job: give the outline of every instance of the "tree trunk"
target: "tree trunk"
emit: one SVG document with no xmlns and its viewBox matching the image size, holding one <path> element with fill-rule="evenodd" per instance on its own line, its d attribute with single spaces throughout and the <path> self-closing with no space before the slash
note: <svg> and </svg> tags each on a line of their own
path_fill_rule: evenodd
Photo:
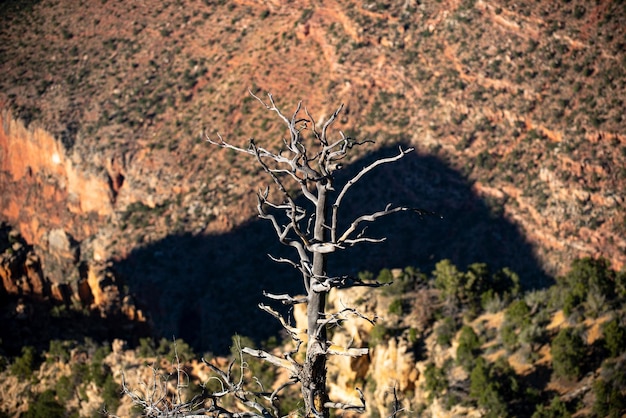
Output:
<svg viewBox="0 0 626 418">
<path fill-rule="evenodd" d="M 262 168 L 271 178 L 283 196 L 283 203 L 277 204 L 268 201 L 269 188 L 258 194 L 258 209 L 260 217 L 271 222 L 281 243 L 296 248 L 300 263 L 281 259 L 276 261 L 287 262 L 301 271 L 307 292 L 307 329 L 306 356 L 303 363 L 286 352 L 283 360 L 267 352 L 245 348 L 244 352 L 286 368 L 297 377 L 302 386 L 302 394 L 305 405 L 304 418 L 330 418 L 329 407 L 363 412 L 366 408 L 361 397 L 362 405 L 349 405 L 329 402 L 326 385 L 327 375 L 326 363 L 328 355 L 343 354 L 358 356 L 367 353 L 367 349 L 351 349 L 347 346 L 341 353 L 328 347 L 326 325 L 330 319 L 339 321 L 343 311 L 327 316 L 325 309 L 326 297 L 331 288 L 345 285 L 340 277 L 333 277 L 327 273 L 327 254 L 365 242 L 379 242 L 383 240 L 364 236 L 358 230 L 379 218 L 398 212 L 412 210 L 421 214 L 427 212 L 400 206 L 395 208 L 388 204 L 385 209 L 356 217 L 343 232 L 338 235 L 338 211 L 342 200 L 349 188 L 377 166 L 399 160 L 414 149 L 400 149 L 397 156 L 379 159 L 368 165 L 342 186 L 329 211 L 328 193 L 332 190 L 333 171 L 340 169 L 340 163 L 351 149 L 372 141 L 356 141 L 341 134 L 342 140 L 327 141 L 327 129 L 335 120 L 342 109 L 342 104 L 323 125 L 321 132 L 317 131 L 315 122 L 306 109 L 301 108 L 301 101 L 290 120 L 277 107 L 270 93 L 268 105 L 251 92 L 249 93 L 269 110 L 277 113 L 289 128 L 290 140 L 285 140 L 286 149 L 276 153 L 259 146 L 251 139 L 248 149 L 228 144 L 218 134 L 219 142 L 205 136 L 210 143 L 228 149 L 254 156 Z M 304 339 L 277 313 L 265 306 L 266 311 L 274 315 L 291 334 L 300 348 Z M 304 206 L 298 205 L 288 186 L 294 181 L 299 185 L 306 200 Z M 296 299 L 288 295 L 268 295 L 268 297 L 288 303 L 302 303 L 301 297 Z M 309 150 L 301 133 L 303 129 L 311 129 L 314 142 Z M 238 399 L 242 399 L 240 383 L 230 385 L 230 390 Z M 274 215 L 274 209 L 283 211 L 289 222 L 285 224 Z M 253 408 L 266 414 L 270 414 L 265 409 L 254 402 Z M 229 382 L 229 374 L 223 373 L 224 382 Z M 314 205 L 315 213 L 311 214 L 309 202 Z M 314 218 L 313 232 L 310 230 L 312 214 Z M 298 115 L 302 109 L 306 115 L 305 119 Z M 368 285 L 355 280 L 355 285 Z M 310 188 L 314 184 L 317 190 Z"/>
<path fill-rule="evenodd" d="M 304 366 L 302 380 L 302 392 L 306 409 L 306 418 L 320 417 L 329 418 L 329 410 L 323 406 L 328 399 L 326 388 L 326 327 L 320 324 L 320 320 L 324 319 L 326 292 L 315 292 L 311 281 L 309 289 L 307 310 L 308 332 L 307 358 Z M 327 190 L 324 185 L 317 183 L 318 195 L 314 231 L 314 239 L 318 242 L 325 242 L 327 233 L 325 228 L 327 212 L 326 207 Z M 313 281 L 317 277 L 326 275 L 326 254 L 315 252 L 313 256 L 312 276 L 310 280 Z"/>
</svg>

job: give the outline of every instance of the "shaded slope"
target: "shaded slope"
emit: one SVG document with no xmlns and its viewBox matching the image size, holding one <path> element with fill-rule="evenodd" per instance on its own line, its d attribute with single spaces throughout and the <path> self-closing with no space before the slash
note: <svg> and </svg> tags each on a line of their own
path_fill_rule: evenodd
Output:
<svg viewBox="0 0 626 418">
<path fill-rule="evenodd" d="M 112 227 L 109 254 L 125 254 L 138 242 L 158 240 L 177 230 L 223 232 L 247 220 L 251 212 L 222 223 L 218 220 L 230 215 L 254 178 L 250 165 L 217 158 L 198 141 L 203 126 L 234 141 L 252 136 L 279 143 L 282 126 L 246 95 L 248 87 L 260 94 L 270 90 L 286 108 L 303 99 L 319 121 L 341 101 L 347 105 L 339 127 L 389 139 L 401 134 L 424 151 L 435 150 L 470 179 L 483 185 L 479 192 L 492 197 L 504 196 L 504 211 L 519 224 L 530 241 L 542 248 L 541 263 L 552 273 L 562 272 L 574 257 L 589 255 L 609 257 L 618 269 L 623 265 L 625 251 L 623 201 L 626 149 L 622 100 L 626 86 L 623 40 L 625 15 L 618 2 L 604 1 L 591 5 L 581 0 L 556 3 L 543 0 L 532 5 L 507 1 L 410 1 L 391 4 L 366 1 L 293 2 L 205 1 L 165 2 L 150 0 L 140 3 L 91 0 L 80 2 L 29 2 L 30 7 L 5 9 L 0 27 L 0 54 L 3 77 L 0 81 L 0 104 L 25 122 L 44 127 L 62 143 L 69 157 L 85 172 L 104 174 L 113 160 L 125 177 L 113 209 L 118 216 L 134 203 L 166 206 L 163 219 L 186 219 L 181 225 L 158 224 L 147 235 L 144 228 L 120 230 L 119 218 L 87 220 L 90 231 Z M 187 205 L 204 203 L 210 195 L 211 208 L 189 214 Z M 232 190 L 221 189 L 219 177 L 224 173 L 235 180 Z M 38 221 L 43 229 L 58 227 L 42 216 Z"/>
<path fill-rule="evenodd" d="M 168 338 L 181 337 L 199 349 L 223 353 L 227 351 L 231 336 L 236 333 L 262 340 L 278 333 L 278 324 L 269 316 L 258 310 L 257 304 L 264 301 L 261 291 L 302 293 L 302 284 L 297 272 L 288 266 L 273 263 L 265 254 L 291 257 L 290 250 L 278 243 L 270 224 L 262 220 L 251 220 L 227 233 L 216 235 L 171 235 L 160 241 L 135 249 L 125 258 L 116 263 L 115 269 L 126 279 L 132 294 L 136 295 L 152 318 L 156 332 Z M 508 266 L 520 274 L 522 283 L 528 287 L 546 285 L 545 277 L 530 247 L 516 227 L 475 194 L 466 179 L 437 157 L 412 153 L 396 164 L 384 166 L 365 177 L 359 185 L 352 188 L 340 213 L 344 220 L 382 209 L 387 201 L 435 212 L 442 216 L 399 215 L 387 218 L 369 228 L 369 235 L 377 237 L 388 236 L 387 242 L 377 245 L 365 244 L 329 258 L 329 274 L 356 274 L 361 271 L 413 265 L 428 273 L 437 261 L 448 257 L 460 266 L 479 261 L 487 262 L 493 268 Z M 346 168 L 335 187 L 339 191 L 339 185 L 369 161 L 395 154 L 396 148 L 383 148 Z"/>
</svg>

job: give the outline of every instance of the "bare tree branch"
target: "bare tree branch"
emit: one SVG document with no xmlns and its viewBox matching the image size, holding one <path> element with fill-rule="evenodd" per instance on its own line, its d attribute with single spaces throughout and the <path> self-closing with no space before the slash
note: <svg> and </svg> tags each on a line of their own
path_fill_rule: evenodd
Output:
<svg viewBox="0 0 626 418">
<path fill-rule="evenodd" d="M 295 298 L 287 294 L 283 294 L 279 295 L 269 293 L 264 291 L 263 293 L 266 298 L 282 301 L 281 302 L 286 305 L 291 304 L 297 304 L 306 303 L 307 300 L 306 297 Z"/>
<path fill-rule="evenodd" d="M 147 383 L 143 382 L 142 385 L 143 390 L 139 392 L 131 389 L 127 385 L 125 373 L 122 373 L 122 393 L 130 398 L 134 404 L 140 406 L 147 417 L 191 417 L 204 412 L 204 409 L 200 407 L 203 403 L 199 396 L 194 396 L 194 398 L 188 401 L 184 401 L 182 397 L 182 389 L 187 386 L 188 376 L 181 366 L 176 351 L 176 366 L 175 371 L 177 375 L 174 393 L 170 396 L 167 383 L 170 379 L 171 375 L 163 375 L 158 372 L 156 368 L 152 368 L 152 377 L 151 382 Z"/>
<path fill-rule="evenodd" d="M 280 258 L 272 256 L 271 254 L 268 254 L 268 257 L 273 261 L 278 263 L 282 263 L 289 264 L 293 267 L 298 270 L 301 270 L 302 267 L 297 263 L 290 259 L 280 257 Z"/>
<path fill-rule="evenodd" d="M 306 340 L 306 330 L 301 330 L 297 328 L 290 326 L 279 313 L 266 305 L 263 304 L 259 304 L 259 308 L 264 311 L 268 313 L 278 320 L 286 331 L 290 334 L 291 338 L 297 341 L 301 341 Z"/>
<path fill-rule="evenodd" d="M 392 414 L 387 418 L 396 418 L 399 413 L 403 411 L 404 411 L 405 408 L 400 408 L 400 403 L 397 394 L 397 389 L 395 385 L 393 388 L 393 399 L 394 397 L 393 405 L 393 409 Z"/>
<path fill-rule="evenodd" d="M 241 352 L 266 361 L 276 366 L 289 370 L 293 375 L 297 375 L 298 371 L 295 366 L 297 365 L 291 360 L 283 359 L 278 357 L 263 350 L 257 349 L 253 349 L 248 347 L 244 347 Z"/>
<path fill-rule="evenodd" d="M 341 311 L 329 315 L 327 319 L 320 320 L 320 323 L 326 325 L 336 324 L 340 324 L 348 319 L 349 316 L 354 316 L 362 319 L 375 326 L 375 324 L 377 317 L 371 319 L 359 312 L 357 309 L 353 308 L 344 307 Z"/>
<path fill-rule="evenodd" d="M 361 223 L 366 222 L 373 222 L 382 217 L 395 213 L 410 210 L 409 208 L 403 207 L 390 208 L 389 204 L 385 209 L 371 214 L 365 215 L 360 216 L 353 221 L 348 229 L 334 242 L 341 243 L 347 243 L 354 244 L 360 242 L 367 241 L 380 242 L 380 240 L 376 240 L 368 239 L 358 238 L 354 240 L 348 240 L 349 236 L 358 228 Z"/>
<path fill-rule="evenodd" d="M 394 157 L 390 157 L 377 160 L 364 168 L 355 176 L 344 185 L 337 198 L 332 206 L 332 213 L 331 218 L 332 222 L 331 237 L 331 241 L 335 243 L 338 242 L 336 235 L 338 214 L 338 210 L 344 197 L 349 189 L 361 179 L 366 174 L 371 171 L 376 167 L 380 165 L 397 161 L 415 149 L 409 148 L 405 150 L 399 149 L 399 154 Z"/>
<path fill-rule="evenodd" d="M 203 358 L 202 360 L 220 379 L 224 390 L 218 393 L 214 393 L 207 395 L 215 402 L 205 411 L 210 412 L 219 412 L 218 416 L 237 417 L 251 417 L 274 418 L 266 407 L 254 399 L 252 399 L 262 394 L 249 391 L 244 388 L 244 375 L 245 363 L 243 359 L 244 348 L 238 348 L 241 369 L 240 378 L 236 381 L 232 381 L 232 369 L 234 361 L 229 365 L 228 372 L 225 372 Z M 236 413 L 231 412 L 224 409 L 217 404 L 217 399 L 221 398 L 228 395 L 231 395 L 240 402 L 247 407 L 257 411 L 257 413 L 248 412 Z"/>
<path fill-rule="evenodd" d="M 339 409 L 350 411 L 355 411 L 359 413 L 364 413 L 366 409 L 366 404 L 364 394 L 359 388 L 355 388 L 359 394 L 359 398 L 361 402 L 361 405 L 357 405 L 341 403 L 337 402 L 327 402 L 324 406 L 328 408 Z"/>
<path fill-rule="evenodd" d="M 368 354 L 368 348 L 342 347 L 327 341 L 326 328 L 342 325 L 345 320 L 360 318 L 373 324 L 376 318 L 369 319 L 355 309 L 346 307 L 334 313 L 327 313 L 325 306 L 327 293 L 332 289 L 358 286 L 379 287 L 387 284 L 368 282 L 349 276 L 332 276 L 327 273 L 327 257 L 337 252 L 360 243 L 381 243 L 386 237 L 377 238 L 366 235 L 367 226 L 385 216 L 413 209 L 388 205 L 382 210 L 355 217 L 344 232 L 338 231 L 340 207 L 350 188 L 378 166 L 398 161 L 414 149 L 400 147 L 397 155 L 379 159 L 366 166 L 336 191 L 334 173 L 342 168 L 342 162 L 353 148 L 373 141 L 358 141 L 339 131 L 339 138 L 330 138 L 329 131 L 343 109 L 341 104 L 320 127 L 300 101 L 289 118 L 280 110 L 271 93 L 265 101 L 249 90 L 250 95 L 282 121 L 290 134 L 287 138 L 281 138 L 284 146 L 278 153 L 270 151 L 251 139 L 247 148 L 236 146 L 225 141 L 219 133 L 214 140 L 205 131 L 203 135 L 210 144 L 254 157 L 257 163 L 271 179 L 278 193 L 278 199 L 271 201 L 269 187 L 257 194 L 257 209 L 259 217 L 270 222 L 280 243 L 296 249 L 298 260 L 269 256 L 273 261 L 289 264 L 301 273 L 306 295 L 302 297 L 264 292 L 264 296 L 287 305 L 307 302 L 307 329 L 299 329 L 290 325 L 280 313 L 263 304 L 258 305 L 261 309 L 273 316 L 290 335 L 296 346 L 294 351 L 283 353 L 281 357 L 260 349 L 237 347 L 240 375 L 234 373 L 235 361 L 231 362 L 226 371 L 203 359 L 220 383 L 220 390 L 209 394 L 201 413 L 232 418 L 278 416 L 279 412 L 275 402 L 281 390 L 300 381 L 305 417 L 329 418 L 329 408 L 340 409 L 361 413 L 365 411 L 365 400 L 362 392 L 358 389 L 361 405 L 329 401 L 326 391 L 326 360 L 329 355 L 360 356 Z M 244 376 L 247 366 L 244 360 L 244 353 L 290 371 L 291 379 L 271 393 L 251 391 L 245 388 Z M 201 405 L 195 404 L 178 407 L 184 403 L 180 391 L 184 387 L 186 376 L 178 372 L 174 406 L 160 395 L 160 386 L 156 384 L 149 390 L 150 400 L 140 405 L 146 410 L 187 413 Z M 219 403 L 226 396 L 233 397 L 245 411 L 231 411 Z M 305 359 L 294 360 L 303 343 L 306 347 Z M 134 401 L 139 402 L 140 397 L 129 392 Z M 301 202 L 296 194 L 304 197 Z M 331 196 L 336 196 L 331 204 Z M 421 214 L 427 212 L 414 210 Z"/>
</svg>

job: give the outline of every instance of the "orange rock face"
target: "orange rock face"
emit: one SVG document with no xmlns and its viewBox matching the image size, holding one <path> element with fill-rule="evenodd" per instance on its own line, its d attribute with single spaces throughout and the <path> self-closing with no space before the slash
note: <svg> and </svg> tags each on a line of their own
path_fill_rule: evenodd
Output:
<svg viewBox="0 0 626 418">
<path fill-rule="evenodd" d="M 63 228 L 79 239 L 93 232 L 94 226 L 82 219 L 77 221 L 82 217 L 94 212 L 99 218 L 108 215 L 113 211 L 112 203 L 113 196 L 121 186 L 123 177 L 115 167 L 110 170 L 116 173 L 111 185 L 105 175 L 99 176 L 79 170 L 69 157 L 60 142 L 42 128 L 26 128 L 21 122 L 14 119 L 9 111 L 0 113 L 0 174 L 0 187 L 3 191 L 0 206 L 2 217 L 18 227 L 21 233 L 29 243 L 37 245 L 42 244 L 45 232 L 54 228 Z M 46 216 L 39 216 L 46 212 Z"/>
<path fill-rule="evenodd" d="M 81 242 L 91 237 L 101 228 L 103 219 L 112 213 L 114 201 L 124 182 L 123 168 L 119 162 L 112 158 L 98 174 L 87 171 L 84 164 L 75 163 L 58 140 L 44 130 L 36 127 L 26 128 L 23 123 L 13 118 L 10 112 L 6 111 L 0 113 L 0 188 L 0 217 L 17 229 L 29 248 L 22 245 L 16 249 L 10 248 L 1 255 L 0 266 L 1 290 L 9 294 L 48 298 L 63 303 L 69 303 L 74 300 L 91 309 L 99 309 L 103 315 L 110 314 L 112 310 L 118 312 L 121 299 L 117 285 L 106 270 L 89 265 L 86 270 L 87 274 L 81 272 Z M 127 309 L 133 317 L 141 317 L 141 312 L 136 310 L 131 302 Z"/>
</svg>

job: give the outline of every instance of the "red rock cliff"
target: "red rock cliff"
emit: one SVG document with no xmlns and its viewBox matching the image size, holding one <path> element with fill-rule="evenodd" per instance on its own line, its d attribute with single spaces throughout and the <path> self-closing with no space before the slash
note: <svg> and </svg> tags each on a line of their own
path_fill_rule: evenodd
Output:
<svg viewBox="0 0 626 418">
<path fill-rule="evenodd" d="M 113 191 L 106 176 L 82 172 L 60 143 L 43 129 L 36 127 L 26 127 L 19 121 L 13 118 L 10 112 L 4 110 L 0 115 L 2 127 L 0 131 L 0 187 L 3 191 L 0 206 L 2 217 L 17 226 L 27 242 L 47 248 L 47 232 L 60 227 L 79 241 L 94 233 L 95 223 L 89 219 L 100 219 L 112 213 L 112 205 Z"/>
<path fill-rule="evenodd" d="M 87 307 L 98 309 L 105 315 L 119 312 L 122 297 L 116 281 L 107 265 L 105 256 L 99 254 L 98 245 L 93 245 L 93 237 L 113 211 L 115 197 L 123 182 L 123 176 L 110 165 L 109 170 L 91 173 L 82 165 L 76 162 L 80 157 L 68 154 L 61 143 L 42 128 L 32 126 L 26 127 L 7 110 L 0 113 L 0 137 L 0 217 L 15 228 L 24 239 L 20 245 L 15 244 L 0 258 L 0 274 L 3 291 L 12 294 L 51 298 L 60 302 L 76 301 Z M 142 315 L 133 308 L 121 309 L 134 319 Z M 80 256 L 85 251 L 90 253 L 89 259 Z M 8 235 L 17 236 L 15 230 Z"/>
</svg>

